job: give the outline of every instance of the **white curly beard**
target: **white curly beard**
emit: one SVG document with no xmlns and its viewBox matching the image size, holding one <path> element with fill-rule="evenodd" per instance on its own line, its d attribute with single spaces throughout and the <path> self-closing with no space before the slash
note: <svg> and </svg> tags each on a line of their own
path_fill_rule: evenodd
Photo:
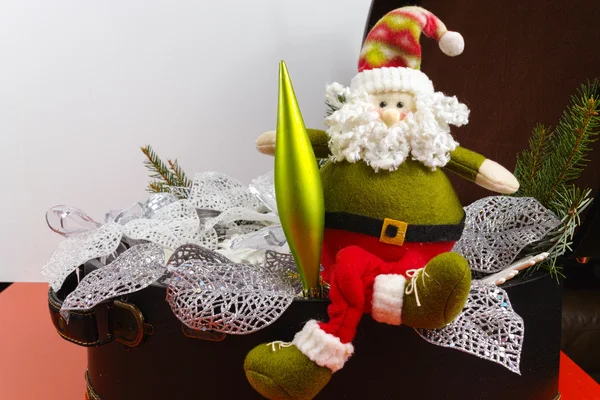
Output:
<svg viewBox="0 0 600 400">
<path fill-rule="evenodd" d="M 341 107 L 325 120 L 330 138 L 329 146 L 332 154 L 331 158 L 334 162 L 347 161 L 352 163 L 362 160 L 377 171 L 380 169 L 394 171 L 410 156 L 433 170 L 447 164 L 450 159 L 450 154 L 459 144 L 451 137 L 449 124 L 460 126 L 468 123 L 469 110 L 466 105 L 459 103 L 455 97 L 448 97 L 439 92 L 429 96 L 415 96 L 416 111 L 408 114 L 403 120 L 390 127 L 382 121 L 368 94 L 356 94 L 338 84 L 333 84 L 328 89 L 328 98 L 333 90 L 342 95 L 346 100 Z"/>
</svg>

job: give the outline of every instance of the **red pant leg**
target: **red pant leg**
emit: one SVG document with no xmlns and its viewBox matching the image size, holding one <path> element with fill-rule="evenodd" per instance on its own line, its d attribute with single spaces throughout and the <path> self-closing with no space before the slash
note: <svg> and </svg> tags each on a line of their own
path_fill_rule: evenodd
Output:
<svg viewBox="0 0 600 400">
<path fill-rule="evenodd" d="M 397 247 L 396 261 L 387 262 L 379 258 L 379 254 L 373 254 L 359 246 L 351 246 L 344 248 L 337 253 L 335 263 L 325 270 L 329 271 L 327 278 L 330 285 L 330 296 L 331 304 L 328 309 L 329 321 L 325 323 L 320 323 L 320 327 L 326 332 L 338 337 L 344 344 L 352 341 L 355 335 L 357 326 L 364 313 L 370 313 L 374 281 L 376 276 L 380 274 L 398 274 L 405 275 L 407 270 L 423 268 L 429 260 L 437 255 L 451 250 L 454 242 L 426 243 L 409 243 Z"/>
<path fill-rule="evenodd" d="M 384 263 L 381 259 L 359 247 L 351 246 L 340 251 L 336 257 L 336 262 L 332 269 L 330 293 L 329 291 L 331 303 L 328 309 L 329 322 L 320 324 L 321 329 L 339 338 L 342 343 L 348 343 L 352 341 L 355 335 L 357 326 L 365 310 L 367 296 L 368 287 L 372 288 L 375 277 L 379 274 L 380 267 Z"/>
</svg>

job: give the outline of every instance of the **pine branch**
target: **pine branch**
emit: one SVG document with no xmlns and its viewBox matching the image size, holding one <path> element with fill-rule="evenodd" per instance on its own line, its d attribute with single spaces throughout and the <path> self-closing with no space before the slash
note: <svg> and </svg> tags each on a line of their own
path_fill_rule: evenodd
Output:
<svg viewBox="0 0 600 400">
<path fill-rule="evenodd" d="M 140 148 L 146 157 L 144 164 L 150 172 L 150 177 L 154 179 L 149 182 L 147 190 L 154 193 L 161 192 L 169 192 L 174 194 L 181 199 L 187 197 L 182 191 L 172 189 L 175 187 L 191 187 L 192 183 L 176 160 L 167 159 L 167 165 L 163 162 L 150 145 L 148 145 Z"/>
<path fill-rule="evenodd" d="M 173 160 L 169 159 L 167 161 L 170 169 L 177 181 L 177 186 L 186 187 L 190 187 L 192 184 L 191 180 L 188 179 L 185 173 L 182 169 L 178 163 L 177 159 Z"/>
<path fill-rule="evenodd" d="M 535 196 L 533 192 L 534 183 L 545 160 L 548 156 L 552 147 L 552 142 L 553 132 L 549 129 L 540 124 L 534 127 L 532 135 L 529 141 L 529 149 L 522 152 L 517 156 L 517 160 L 515 168 L 515 175 L 521 184 L 520 190 L 516 195 L 520 197 Z"/>
<path fill-rule="evenodd" d="M 551 276 L 557 277 L 561 275 L 560 268 L 557 264 L 559 257 L 563 256 L 567 251 L 571 251 L 571 246 L 573 237 L 577 228 L 581 222 L 580 218 L 583 211 L 590 205 L 592 200 L 590 197 L 591 189 L 582 190 L 573 185 L 571 187 L 562 189 L 555 202 L 555 206 L 558 210 L 559 215 L 563 215 L 559 229 L 549 236 L 550 242 L 554 244 L 548 251 L 550 254 L 546 260 L 533 268 L 531 272 L 541 269 L 547 270 Z"/>
<path fill-rule="evenodd" d="M 586 158 L 591 150 L 591 146 L 598 138 L 600 131 L 600 81 L 594 80 L 581 86 L 576 95 L 572 96 L 570 104 L 561 117 L 554 131 L 538 125 L 534 128 L 528 149 L 518 155 L 515 173 L 521 184 L 522 189 L 517 192 L 517 196 L 533 196 L 543 205 L 554 212 L 562 220 L 557 230 L 549 234 L 542 240 L 530 246 L 530 250 L 547 251 L 551 254 L 545 261 L 531 268 L 530 273 L 543 269 L 549 272 L 551 276 L 557 277 L 561 275 L 559 263 L 561 257 L 571 249 L 572 240 L 580 221 L 581 214 L 591 202 L 590 195 L 591 189 L 578 189 L 572 182 L 580 177 L 589 160 Z"/>
<path fill-rule="evenodd" d="M 533 191 L 540 194 L 538 200 L 547 207 L 556 212 L 555 201 L 565 187 L 579 177 L 588 161 L 586 157 L 591 150 L 591 144 L 598 139 L 600 123 L 600 117 L 598 111 L 600 104 L 600 86 L 598 80 L 582 85 L 577 95 L 573 96 L 569 107 L 563 114 L 556 128 L 554 136 L 556 142 L 539 172 L 543 180 L 539 179 L 533 184 Z"/>
<path fill-rule="evenodd" d="M 155 152 L 150 145 L 141 148 L 142 152 L 143 152 L 147 159 L 143 162 L 151 173 L 149 177 L 161 180 L 167 185 L 172 186 L 177 186 L 177 179 L 164 162 L 160 158 Z"/>
<path fill-rule="evenodd" d="M 150 192 L 154 193 L 167 192 L 169 191 L 164 182 L 155 181 L 151 181 L 148 186 L 147 190 Z"/>
<path fill-rule="evenodd" d="M 330 99 L 325 101 L 326 106 L 327 106 L 326 114 L 327 118 L 329 116 L 341 108 L 346 101 L 346 97 L 342 94 L 338 94 L 335 99 Z"/>
<path fill-rule="evenodd" d="M 326 114 L 327 118 L 328 117 L 338 110 L 339 108 L 336 106 L 327 101 L 325 103 L 327 107 Z"/>
</svg>

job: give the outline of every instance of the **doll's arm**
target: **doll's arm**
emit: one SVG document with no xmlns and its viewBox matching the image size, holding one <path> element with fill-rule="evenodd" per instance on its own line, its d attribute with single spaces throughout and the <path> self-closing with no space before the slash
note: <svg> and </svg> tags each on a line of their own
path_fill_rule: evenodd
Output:
<svg viewBox="0 0 600 400">
<path fill-rule="evenodd" d="M 307 133 L 317 159 L 328 158 L 330 153 L 328 145 L 329 138 L 326 132 L 322 130 L 307 128 Z M 276 131 L 269 131 L 260 135 L 256 140 L 256 147 L 258 151 L 264 154 L 271 155 L 275 155 L 276 139 Z"/>
<path fill-rule="evenodd" d="M 512 173 L 499 164 L 475 152 L 459 146 L 451 154 L 451 159 L 445 167 L 451 171 L 456 173 L 464 178 L 474 182 L 480 186 L 492 191 L 504 194 L 510 194 L 516 192 L 519 187 L 519 183 Z"/>
</svg>

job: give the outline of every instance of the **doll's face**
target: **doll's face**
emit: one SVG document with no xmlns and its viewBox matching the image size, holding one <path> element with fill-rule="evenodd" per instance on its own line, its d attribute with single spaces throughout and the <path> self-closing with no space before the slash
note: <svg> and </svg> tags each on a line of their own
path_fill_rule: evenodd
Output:
<svg viewBox="0 0 600 400">
<path fill-rule="evenodd" d="M 415 110 L 414 98 L 412 94 L 404 92 L 382 92 L 371 96 L 372 101 L 379 113 L 381 118 L 388 126 L 392 126 L 406 117 L 407 114 Z"/>
</svg>

